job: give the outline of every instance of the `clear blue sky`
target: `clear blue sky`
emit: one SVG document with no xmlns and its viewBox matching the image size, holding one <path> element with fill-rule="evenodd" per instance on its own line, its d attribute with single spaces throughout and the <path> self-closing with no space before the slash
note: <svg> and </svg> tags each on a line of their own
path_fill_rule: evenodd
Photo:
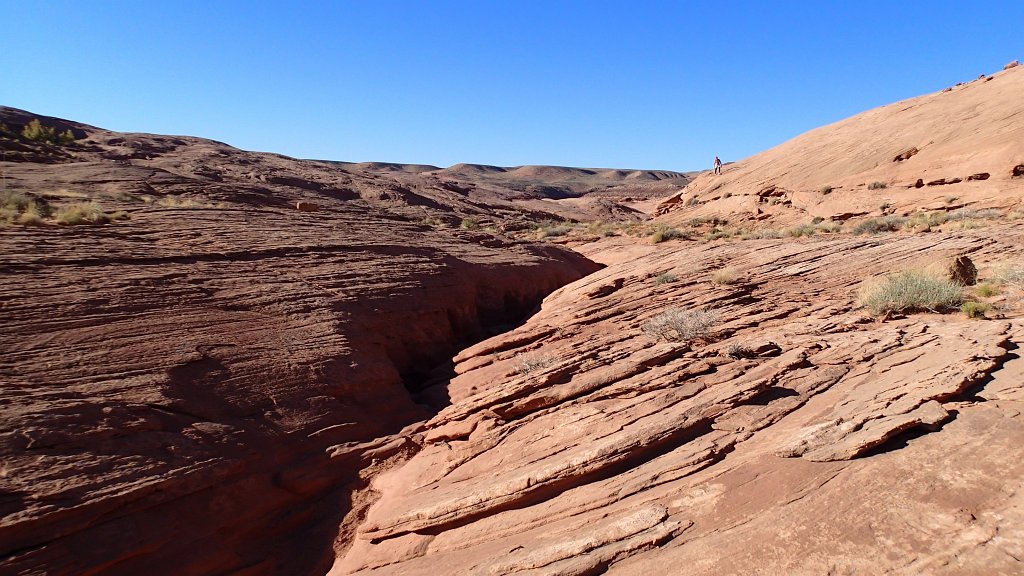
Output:
<svg viewBox="0 0 1024 576">
<path fill-rule="evenodd" d="M 959 1 L 757 2 L 447 1 L 441 0 L 277 3 L 206 0 L 201 2 L 0 0 L 4 31 L 0 39 L 0 103 L 116 130 L 204 136 L 247 149 L 334 160 L 451 164 L 458 162 L 678 169 L 706 169 L 716 153 L 727 161 L 748 156 L 813 128 L 883 104 L 935 90 L 998 70 L 1011 59 L 1024 59 L 1024 1 Z"/>
</svg>

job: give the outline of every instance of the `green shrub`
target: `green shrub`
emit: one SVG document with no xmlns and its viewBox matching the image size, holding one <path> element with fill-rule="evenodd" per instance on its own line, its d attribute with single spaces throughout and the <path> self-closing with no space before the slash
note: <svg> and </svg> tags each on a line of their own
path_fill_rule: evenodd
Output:
<svg viewBox="0 0 1024 576">
<path fill-rule="evenodd" d="M 852 231 L 853 233 L 858 235 L 867 233 L 874 234 L 882 232 L 892 232 L 901 229 L 906 222 L 905 218 L 897 216 L 885 216 L 878 218 L 873 218 L 862 222 L 856 225 Z"/>
<path fill-rule="evenodd" d="M 21 136 L 26 139 L 34 141 L 48 142 L 55 144 L 65 144 L 75 141 L 74 133 L 69 129 L 58 134 L 55 128 L 43 125 L 38 119 L 33 119 L 24 126 L 21 132 Z"/>
<path fill-rule="evenodd" d="M 880 314 L 889 312 L 906 313 L 924 311 L 944 311 L 959 306 L 962 300 L 961 286 L 949 280 L 932 276 L 918 270 L 908 270 L 887 275 L 882 281 L 864 284 L 860 292 L 860 304 L 875 314 Z"/>
<path fill-rule="evenodd" d="M 874 190 L 883 189 L 887 188 L 887 184 L 880 181 L 876 181 L 869 184 L 868 187 L 869 190 Z"/>
<path fill-rule="evenodd" d="M 1001 291 L 999 287 L 989 282 L 984 282 L 978 284 L 975 288 L 975 292 L 978 296 L 987 298 L 998 295 Z"/>
<path fill-rule="evenodd" d="M 671 341 L 688 341 L 703 337 L 709 333 L 712 326 L 718 322 L 718 317 L 715 312 L 704 310 L 688 310 L 673 308 L 651 318 L 641 325 L 642 332 L 651 336 Z"/>
<path fill-rule="evenodd" d="M 688 235 L 672 227 L 662 226 L 655 231 L 651 237 L 652 243 L 660 243 L 671 239 L 675 239 L 679 238 L 688 239 Z"/>
<path fill-rule="evenodd" d="M 986 313 L 993 307 L 990 304 L 981 302 L 972 301 L 968 301 L 963 303 L 960 309 L 968 318 L 985 318 Z"/>
<path fill-rule="evenodd" d="M 103 224 L 108 223 L 111 219 L 109 215 L 104 212 L 98 203 L 92 201 L 88 202 L 78 202 L 59 207 L 56 211 L 54 217 L 57 223 L 65 225 L 98 224 Z"/>
<path fill-rule="evenodd" d="M 481 227 L 480 218 L 473 216 L 462 218 L 460 224 L 460 228 L 464 230 L 477 230 Z"/>
</svg>

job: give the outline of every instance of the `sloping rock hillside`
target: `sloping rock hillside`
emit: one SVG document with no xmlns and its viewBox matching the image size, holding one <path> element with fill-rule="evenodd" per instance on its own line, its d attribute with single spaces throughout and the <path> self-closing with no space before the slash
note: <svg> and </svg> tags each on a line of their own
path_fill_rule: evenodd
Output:
<svg viewBox="0 0 1024 576">
<path fill-rule="evenodd" d="M 1021 103 L 1024 92 L 1024 68 L 1014 67 L 930 94 L 887 105 L 811 131 L 767 151 L 724 167 L 722 175 L 705 172 L 659 207 L 665 222 L 680 222 L 690 217 L 714 214 L 729 218 L 732 224 L 749 227 L 789 225 L 818 218 L 841 221 L 891 214 L 955 210 L 970 202 L 974 208 L 1013 208 L 1021 200 L 1024 177 L 1024 110 Z"/>
<path fill-rule="evenodd" d="M 1024 265 L 1024 232 L 1018 227 L 1004 229 L 890 237 L 750 241 L 709 245 L 682 242 L 640 247 L 627 240 L 611 241 L 591 255 L 612 265 L 547 297 L 542 312 L 516 330 L 468 348 L 456 357 L 450 405 L 420 428 L 425 447 L 406 464 L 374 480 L 379 496 L 350 547 L 341 549 L 333 574 L 641 574 L 664 573 L 707 574 L 1003 574 L 1020 573 L 1024 520 L 1021 447 L 1024 436 L 1024 363 L 1019 359 L 1021 286 L 1015 287 L 1002 319 L 976 320 L 959 315 L 924 314 L 881 321 L 859 309 L 855 290 L 864 278 L 966 253 L 987 273 L 993 264 L 1009 260 Z M 708 335 L 693 342 L 668 342 L 643 331 L 645 322 L 673 308 L 707 310 L 718 316 Z M 712 282 L 713 273 L 727 267 L 734 278 L 726 284 Z"/>
<path fill-rule="evenodd" d="M 369 473 L 415 447 L 416 438 L 397 433 L 447 404 L 443 382 L 455 350 L 521 321 L 549 292 L 598 268 L 596 264 L 561 247 L 514 242 L 483 233 L 426 225 L 404 215 L 418 195 L 388 182 L 320 164 L 245 152 L 198 139 L 117 134 L 49 118 L 46 124 L 77 132 L 73 145 L 6 137 L 4 209 L 12 211 L 18 193 L 36 207 L 0 228 L 0 343 L 0 574 L 210 574 L 242 571 L 253 574 L 325 573 L 332 560 L 331 543 L 345 513 L 360 506 L 359 494 Z M 96 203 L 128 214 L 98 213 L 113 222 L 102 225 L 71 219 L 75 205 L 90 219 Z M 6 110 L 2 120 L 16 133 L 23 114 Z M 407 203 L 386 204 L 377 194 L 406 194 Z M 316 212 L 295 210 L 299 200 L 316 202 Z M 460 207 L 438 205 L 433 210 L 442 217 Z"/>
<path fill-rule="evenodd" d="M 452 404 L 413 431 L 425 440 L 416 456 L 372 481 L 377 499 L 350 539 L 339 540 L 332 574 L 1018 574 L 1024 572 L 1024 390 L 1024 362 L 1020 361 L 1024 306 L 1024 179 L 1014 171 L 1024 160 L 1024 72 L 1016 68 L 942 92 L 864 113 L 726 167 L 723 175 L 704 174 L 662 205 L 652 227 L 680 226 L 679 234 L 659 233 L 656 244 L 623 236 L 577 244 L 577 249 L 608 267 L 548 296 L 540 313 L 512 332 L 475 344 L 458 354 L 448 391 Z M 872 315 L 859 303 L 859 289 L 893 272 L 939 268 L 956 256 L 967 256 L 979 267 L 981 286 L 961 289 L 985 318 L 972 318 L 956 311 Z M 657 323 L 667 317 L 678 318 L 678 332 Z"/>
</svg>

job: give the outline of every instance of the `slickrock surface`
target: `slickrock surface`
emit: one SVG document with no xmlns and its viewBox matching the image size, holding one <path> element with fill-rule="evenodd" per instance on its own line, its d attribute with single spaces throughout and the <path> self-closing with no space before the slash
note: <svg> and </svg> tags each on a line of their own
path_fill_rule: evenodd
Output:
<svg viewBox="0 0 1024 576">
<path fill-rule="evenodd" d="M 206 139 L 113 133 L 53 118 L 45 121 L 80 138 L 66 147 L 4 137 L 6 185 L 61 206 L 88 197 L 131 216 L 105 226 L 9 226 L 1 229 L 0 284 L 0 573 L 95 574 L 793 574 L 1024 574 L 1024 363 L 1019 357 L 1024 328 L 1024 111 L 1024 71 L 1018 67 L 941 92 L 869 111 L 696 179 L 659 206 L 654 224 L 709 228 L 709 242 L 674 239 L 658 244 L 601 226 L 561 240 L 579 251 L 507 238 L 551 217 L 636 221 L 658 191 L 677 186 L 690 175 L 550 167 L 430 166 L 309 161 L 241 151 Z M 910 268 L 944 269 L 958 257 L 971 293 L 996 305 L 983 320 L 957 313 L 871 316 L 856 303 L 861 283 Z M 875 235 L 819 234 L 811 238 L 720 240 L 719 225 L 755 229 L 959 210 L 958 218 Z M 685 341 L 659 338 L 649 323 L 676 309 L 713 315 L 710 331 Z M 16 128 L 32 115 L 2 107 L 0 120 Z M 1005 283 L 981 293 L 1002 268 Z"/>
<path fill-rule="evenodd" d="M 1024 121 L 1020 98 L 1024 91 L 1024 68 L 1017 67 L 930 94 L 883 106 L 808 132 L 776 147 L 724 167 L 721 176 L 705 172 L 658 208 L 668 222 L 678 222 L 696 215 L 717 214 L 741 221 L 789 225 L 816 217 L 839 220 L 891 213 L 958 209 L 970 200 L 973 207 L 1013 208 L 1024 199 L 1024 182 L 1014 169 L 1024 165 Z"/>
<path fill-rule="evenodd" d="M 424 448 L 406 463 L 375 478 L 373 488 L 379 495 L 350 547 L 341 546 L 332 574 L 683 574 L 1021 573 L 1024 529 L 1022 502 L 1024 405 L 1018 347 L 1024 327 L 1009 308 L 1004 319 L 972 320 L 960 315 L 925 314 L 879 321 L 856 307 L 856 289 L 864 278 L 968 253 L 984 272 L 993 262 L 1024 258 L 1024 230 L 1004 226 L 980 232 L 739 242 L 725 244 L 669 243 L 646 247 L 621 239 L 591 245 L 590 257 L 610 267 L 556 291 L 525 325 L 460 352 L 448 390 L 453 403 L 423 426 Z M 654 339 L 640 329 L 646 320 L 672 307 L 715 311 L 720 320 L 708 337 L 689 344 Z M 710 282 L 711 273 L 726 265 L 736 269 L 739 281 L 728 286 Z M 654 282 L 661 274 L 674 274 L 676 281 Z"/>
<path fill-rule="evenodd" d="M 416 446 L 417 437 L 395 435 L 405 426 L 426 419 L 447 401 L 443 396 L 418 393 L 432 378 L 444 378 L 454 351 L 522 319 L 550 291 L 597 269 L 597 265 L 562 247 L 514 242 L 479 232 L 441 229 L 402 218 L 404 208 L 362 198 L 392 185 L 316 163 L 238 151 L 207 140 L 109 133 L 86 127 L 91 137 L 67 148 L 9 140 L 5 145 L 24 148 L 3 163 L 7 187 L 48 197 L 55 205 L 88 197 L 131 211 L 131 219 L 102 225 L 0 227 L 0 519 L 0 574 L 302 574 L 327 572 L 343 515 L 362 506 L 364 481 Z M 316 202 L 322 209 L 308 213 L 292 207 L 299 200 Z M 9 127 L 18 115 L 4 116 Z"/>
</svg>

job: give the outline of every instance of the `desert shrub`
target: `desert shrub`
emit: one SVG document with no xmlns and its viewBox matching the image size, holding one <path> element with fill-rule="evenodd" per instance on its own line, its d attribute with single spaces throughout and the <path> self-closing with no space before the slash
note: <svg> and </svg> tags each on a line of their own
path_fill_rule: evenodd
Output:
<svg viewBox="0 0 1024 576">
<path fill-rule="evenodd" d="M 904 227 L 917 230 L 930 230 L 933 226 L 938 226 L 944 223 L 948 220 L 948 216 L 946 212 L 932 212 L 925 214 L 916 214 L 908 219 L 904 223 Z"/>
<path fill-rule="evenodd" d="M 828 185 L 825 186 L 819 189 L 819 192 L 824 195 L 828 195 L 829 194 L 834 190 L 832 186 Z"/>
<path fill-rule="evenodd" d="M 714 271 L 711 276 L 711 281 L 716 284 L 723 285 L 729 285 L 737 283 L 740 275 L 734 267 L 726 267 Z"/>
<path fill-rule="evenodd" d="M 723 238 L 728 238 L 732 236 L 730 232 L 723 230 L 719 228 L 715 227 L 710 230 L 705 234 L 703 238 L 705 242 L 709 242 Z"/>
<path fill-rule="evenodd" d="M 686 200 L 686 201 L 683 206 L 692 207 L 700 204 L 700 202 L 696 196 L 695 196 Z"/>
<path fill-rule="evenodd" d="M 41 141 L 56 144 L 66 144 L 74 141 L 75 137 L 70 129 L 60 133 L 57 132 L 55 128 L 43 125 L 38 119 L 33 119 L 24 126 L 21 133 L 22 138 L 34 141 Z"/>
<path fill-rule="evenodd" d="M 966 207 L 951 211 L 949 214 L 949 218 L 958 219 L 996 219 L 1004 216 L 1003 212 L 1002 212 L 997 209 L 970 209 Z"/>
<path fill-rule="evenodd" d="M 897 216 L 885 216 L 883 217 L 869 219 L 859 223 L 853 228 L 852 232 L 858 235 L 867 233 L 871 234 L 875 234 L 883 232 L 892 232 L 901 229 L 906 222 L 905 218 Z"/>
<path fill-rule="evenodd" d="M 696 339 L 707 335 L 713 325 L 717 323 L 718 317 L 715 312 L 704 310 L 688 310 L 672 308 L 649 319 L 641 325 L 642 332 L 651 336 L 671 341 L 687 341 Z"/>
<path fill-rule="evenodd" d="M 17 191 L 5 190 L 0 193 L 0 221 L 9 223 L 28 224 L 34 224 L 41 223 L 43 219 L 49 217 L 51 213 L 51 207 L 44 199 L 36 197 Z"/>
<path fill-rule="evenodd" d="M 464 230 L 478 230 L 481 226 L 480 220 L 478 217 L 470 216 L 462 219 L 460 223 L 460 228 Z"/>
<path fill-rule="evenodd" d="M 828 234 L 838 233 L 841 232 L 842 227 L 842 223 L 837 221 L 830 221 L 828 222 L 824 222 L 817 225 L 816 229 L 820 232 Z"/>
<path fill-rule="evenodd" d="M 718 216 L 706 216 L 702 217 L 695 217 L 688 220 L 686 224 L 690 227 L 693 228 L 699 227 L 705 225 L 718 226 L 728 224 L 727 220 Z"/>
<path fill-rule="evenodd" d="M 1000 288 L 994 284 L 989 282 L 984 282 L 978 284 L 975 288 L 975 293 L 980 297 L 990 297 L 998 295 L 1000 292 Z"/>
<path fill-rule="evenodd" d="M 554 364 L 556 360 L 553 356 L 544 354 L 529 353 L 525 354 L 520 353 L 515 356 L 515 368 L 518 373 L 523 376 L 527 375 L 535 371 L 544 369 Z"/>
<path fill-rule="evenodd" d="M 59 207 L 54 214 L 54 218 L 58 224 L 69 225 L 92 224 L 105 224 L 111 220 L 110 216 L 104 212 L 98 203 L 91 201 L 89 202 L 77 202 Z"/>
<path fill-rule="evenodd" d="M 594 221 L 596 222 L 591 222 L 587 225 L 586 230 L 588 234 L 610 237 L 617 235 L 617 226 L 613 223 L 606 223 L 602 221 Z"/>
<path fill-rule="evenodd" d="M 731 343 L 727 349 L 726 354 L 729 358 L 737 359 L 750 358 L 756 356 L 755 352 L 749 347 L 741 343 Z"/>
<path fill-rule="evenodd" d="M 165 196 L 156 201 L 156 204 L 163 207 L 176 208 L 184 208 L 188 209 L 197 208 L 211 208 L 215 207 L 212 203 L 200 201 L 191 198 L 175 196 Z"/>
<path fill-rule="evenodd" d="M 565 236 L 571 232 L 572 228 L 569 224 L 550 224 L 541 226 L 538 230 L 541 238 Z"/>
<path fill-rule="evenodd" d="M 962 304 L 960 308 L 961 312 L 965 314 L 969 318 L 984 318 L 986 314 L 992 307 L 990 304 L 981 302 L 971 301 L 967 301 Z"/>
<path fill-rule="evenodd" d="M 868 187 L 869 190 L 874 190 L 883 189 L 887 188 L 887 183 L 876 181 L 869 184 Z"/>
<path fill-rule="evenodd" d="M 811 224 L 801 224 L 785 229 L 784 234 L 789 237 L 798 238 L 803 236 L 807 236 L 809 237 L 814 235 L 816 231 L 816 227 Z"/>
<path fill-rule="evenodd" d="M 992 276 L 994 283 L 1020 286 L 1024 286 L 1024 266 L 1012 264 L 1003 264 L 993 268 Z"/>
<path fill-rule="evenodd" d="M 942 311 L 958 307 L 962 300 L 961 287 L 950 280 L 933 276 L 919 270 L 908 270 L 887 275 L 882 281 L 864 284 L 860 292 L 860 304 L 875 314 L 891 312 L 904 313 L 924 311 Z"/>
<path fill-rule="evenodd" d="M 675 275 L 670 273 L 664 273 L 657 276 L 654 280 L 654 284 L 658 285 L 677 282 L 679 278 Z"/>
<path fill-rule="evenodd" d="M 777 239 L 782 237 L 782 233 L 773 229 L 765 229 L 761 230 L 755 230 L 741 233 L 741 239 L 745 240 L 768 239 Z"/>
<path fill-rule="evenodd" d="M 660 243 L 668 240 L 680 238 L 688 238 L 688 236 L 684 233 L 675 228 L 666 226 L 662 226 L 655 230 L 651 238 L 652 243 Z"/>
</svg>

